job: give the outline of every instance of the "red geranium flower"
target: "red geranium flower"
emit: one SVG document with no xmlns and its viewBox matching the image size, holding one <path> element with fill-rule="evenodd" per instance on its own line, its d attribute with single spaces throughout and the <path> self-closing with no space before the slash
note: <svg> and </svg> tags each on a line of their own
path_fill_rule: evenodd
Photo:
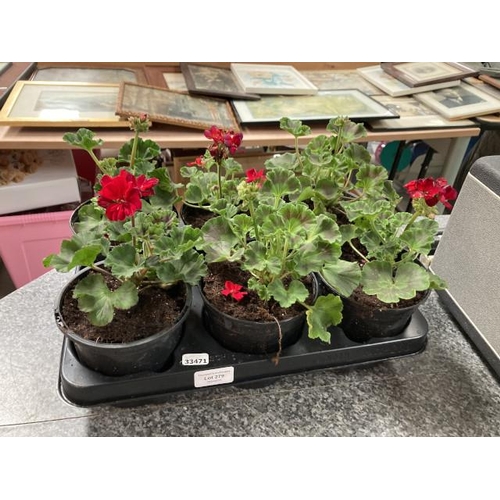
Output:
<svg viewBox="0 0 500 500">
<path fill-rule="evenodd" d="M 101 180 L 101 190 L 97 193 L 99 206 L 105 208 L 107 218 L 112 221 L 121 221 L 132 215 L 141 208 L 142 204 L 140 195 L 141 193 L 137 186 L 135 177 L 130 173 L 125 170 L 121 170 L 120 174 L 114 177 L 104 175 Z"/>
<path fill-rule="evenodd" d="M 198 156 L 193 162 L 189 162 L 185 165 L 190 166 L 199 166 L 199 167 L 203 166 L 203 156 Z"/>
<path fill-rule="evenodd" d="M 230 131 L 223 135 L 224 144 L 229 148 L 230 154 L 234 154 L 237 150 L 241 144 L 243 136 L 243 134 L 241 133 L 234 133 Z"/>
<path fill-rule="evenodd" d="M 456 199 L 459 193 L 443 178 L 434 179 L 430 176 L 429 178 L 412 180 L 404 186 L 412 199 L 419 198 L 423 198 L 428 206 L 433 207 L 439 202 L 443 203 L 444 206 L 450 209 L 453 208 L 449 201 Z"/>
<path fill-rule="evenodd" d="M 140 192 L 141 197 L 145 197 L 152 196 L 154 193 L 153 187 L 159 183 L 159 179 L 155 178 L 148 178 L 144 175 L 140 175 L 136 180 L 136 185 Z"/>
<path fill-rule="evenodd" d="M 256 181 L 261 185 L 263 184 L 266 178 L 265 175 L 265 171 L 264 169 L 258 170 L 253 169 L 249 169 L 246 173 L 246 181 L 247 183 L 256 182 Z"/>
<path fill-rule="evenodd" d="M 244 287 L 242 285 L 236 284 L 230 281 L 226 281 L 225 284 L 225 288 L 220 292 L 225 296 L 230 296 L 238 302 L 242 300 L 246 294 L 248 293 L 240 290 Z"/>
<path fill-rule="evenodd" d="M 223 130 L 214 125 L 212 125 L 209 129 L 204 131 L 204 135 L 209 139 L 213 140 L 217 144 L 225 142 L 224 141 L 224 139 Z"/>
</svg>

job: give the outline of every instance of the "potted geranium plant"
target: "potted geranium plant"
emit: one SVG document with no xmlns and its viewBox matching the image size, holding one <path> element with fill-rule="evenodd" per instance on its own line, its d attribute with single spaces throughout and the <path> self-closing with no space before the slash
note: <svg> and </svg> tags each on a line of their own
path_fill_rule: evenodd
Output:
<svg viewBox="0 0 500 500">
<path fill-rule="evenodd" d="M 134 136 L 120 148 L 117 156 L 99 158 L 95 152 L 103 147 L 103 140 L 96 137 L 96 133 L 86 128 L 81 128 L 74 132 L 68 132 L 63 135 L 63 140 L 71 146 L 86 151 L 94 161 L 97 171 L 96 182 L 93 188 L 96 193 L 101 187 L 100 180 L 103 175 L 116 176 L 120 171 L 125 170 L 137 177 L 158 179 L 154 194 L 150 201 L 151 205 L 172 208 L 181 199 L 177 191 L 180 186 L 173 183 L 165 166 L 161 166 L 161 149 L 157 143 L 149 139 L 144 139 L 139 135 L 148 131 L 151 125 L 148 115 L 145 113 L 137 117 L 129 117 L 130 129 L 134 132 Z M 74 231 L 85 230 L 84 224 L 94 225 L 102 216 L 102 211 L 95 211 L 95 201 L 89 200 L 80 205 L 74 212 L 71 218 L 71 226 Z M 85 215 L 85 221 L 81 220 L 80 215 Z"/>
<path fill-rule="evenodd" d="M 55 315 L 58 326 L 71 341 L 82 362 L 88 367 L 108 375 L 121 375 L 142 371 L 156 371 L 164 367 L 181 338 L 183 324 L 189 312 L 192 298 L 191 286 L 196 285 L 206 272 L 204 258 L 194 247 L 201 242 L 201 230 L 180 223 L 177 214 L 158 191 L 165 179 L 162 173 L 150 172 L 151 176 L 131 173 L 130 165 L 136 165 L 133 152 L 128 166 L 111 170 L 114 174 L 104 174 L 99 179 L 99 188 L 88 210 L 79 212 L 80 228 L 71 238 L 62 242 L 60 253 L 47 256 L 43 263 L 61 272 L 79 271 L 73 276 L 57 298 Z"/>
<path fill-rule="evenodd" d="M 345 333 L 353 340 L 364 341 L 370 338 L 396 335 L 404 329 L 413 313 L 427 297 L 431 289 L 444 289 L 447 283 L 422 265 L 423 258 L 429 257 L 439 226 L 434 217 L 438 213 L 436 205 L 441 202 L 450 210 L 450 202 L 457 197 L 457 191 L 443 178 L 435 179 L 431 177 L 411 181 L 404 186 L 412 200 L 413 213 L 397 211 L 397 204 L 400 199 L 361 200 L 341 203 L 352 225 L 343 232 L 352 260 L 359 264 L 358 285 L 349 297 L 343 297 L 344 309 L 342 327 Z M 322 279 L 335 290 L 336 269 L 326 266 L 322 272 Z"/>
<path fill-rule="evenodd" d="M 193 161 L 180 168 L 181 175 L 186 179 L 186 183 L 181 211 L 182 218 L 195 227 L 201 227 L 205 221 L 217 214 L 226 214 L 231 215 L 237 212 L 237 185 L 243 172 L 242 165 L 232 157 L 241 145 L 243 133 L 230 130 L 224 130 L 214 125 L 204 132 L 205 137 L 212 141 L 203 155 L 199 156 Z"/>
<path fill-rule="evenodd" d="M 294 171 L 302 187 L 289 199 L 306 202 L 317 213 L 329 214 L 335 217 L 339 224 L 348 223 L 340 202 L 349 202 L 367 199 L 375 200 L 388 195 L 387 190 L 392 187 L 386 183 L 388 176 L 386 169 L 380 165 L 376 165 L 371 162 L 371 156 L 365 146 L 356 142 L 368 135 L 363 124 L 353 122 L 343 115 L 330 120 L 326 127 L 327 134 L 318 135 L 309 141 L 303 148 L 299 148 L 298 139 L 311 133 L 310 127 L 299 121 L 284 117 L 280 120 L 280 128 L 292 134 L 295 140 L 295 152 L 278 155 L 266 161 L 266 169 L 285 168 Z"/>
<path fill-rule="evenodd" d="M 205 317 L 208 329 L 217 340 L 231 350 L 252 353 L 279 353 L 281 349 L 294 343 L 300 336 L 306 322 L 309 337 L 330 343 L 330 327 L 337 325 L 342 317 L 342 300 L 335 294 L 320 295 L 317 290 L 316 273 L 321 272 L 326 262 L 338 262 L 341 252 L 341 233 L 334 219 L 323 214 L 316 215 L 305 203 L 289 200 L 302 189 L 295 173 L 289 169 L 277 167 L 269 171 L 250 169 L 237 186 L 239 214 L 222 214 L 208 220 L 202 227 L 203 241 L 200 247 L 206 254 L 209 270 L 200 287 L 205 306 Z M 356 269 L 356 264 L 344 262 L 342 266 L 347 277 L 349 268 Z M 343 279 L 339 278 L 339 286 L 343 289 Z"/>
</svg>

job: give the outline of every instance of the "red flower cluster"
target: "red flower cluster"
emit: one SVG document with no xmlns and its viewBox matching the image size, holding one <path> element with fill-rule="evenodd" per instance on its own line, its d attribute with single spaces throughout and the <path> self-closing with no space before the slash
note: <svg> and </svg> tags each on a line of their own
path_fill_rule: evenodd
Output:
<svg viewBox="0 0 500 500">
<path fill-rule="evenodd" d="M 153 188 L 159 181 L 155 178 L 148 179 L 143 175 L 136 177 L 125 170 L 121 170 L 117 176 L 112 177 L 108 175 L 104 175 L 101 180 L 101 190 L 97 192 L 98 198 L 98 204 L 106 210 L 106 217 L 112 221 L 121 221 L 132 215 L 141 208 L 142 204 L 141 198 L 151 196 L 154 192 Z"/>
<path fill-rule="evenodd" d="M 221 291 L 222 295 L 231 297 L 237 301 L 241 301 L 247 293 L 248 292 L 241 291 L 242 287 L 244 286 L 240 285 L 234 283 L 230 281 L 226 281 L 225 284 L 225 288 Z"/>
<path fill-rule="evenodd" d="M 426 204 L 431 207 L 435 206 L 440 201 L 446 208 L 451 209 L 452 205 L 448 202 L 456 199 L 459 193 L 450 185 L 448 183 L 446 179 L 441 177 L 436 179 L 429 177 L 429 178 L 413 180 L 404 185 L 408 193 L 412 199 L 419 198 L 424 198 Z"/>
<path fill-rule="evenodd" d="M 231 130 L 227 131 L 221 129 L 214 125 L 212 125 L 209 129 L 204 131 L 205 137 L 212 140 L 213 144 L 208 148 L 212 156 L 216 159 L 227 158 L 229 154 L 234 154 L 240 146 L 242 141 L 243 135 L 242 133 L 235 133 Z"/>
<path fill-rule="evenodd" d="M 247 183 L 258 182 L 258 183 L 261 187 L 262 185 L 266 179 L 265 173 L 264 169 L 260 170 L 250 169 L 246 172 L 246 181 Z"/>
</svg>

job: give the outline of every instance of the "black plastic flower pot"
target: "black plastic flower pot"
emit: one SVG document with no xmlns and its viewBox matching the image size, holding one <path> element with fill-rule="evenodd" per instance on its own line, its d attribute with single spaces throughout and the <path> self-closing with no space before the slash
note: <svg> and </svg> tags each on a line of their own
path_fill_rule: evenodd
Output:
<svg viewBox="0 0 500 500">
<path fill-rule="evenodd" d="M 203 302 L 203 310 L 202 314 L 204 326 L 211 335 L 215 339 L 225 348 L 235 352 L 253 354 L 268 354 L 275 353 L 292 345 L 298 341 L 302 334 L 306 318 L 305 311 L 293 317 L 284 320 L 267 322 L 259 322 L 244 320 L 230 316 L 216 308 L 207 299 L 200 286 L 200 292 Z M 312 276 L 314 300 L 318 297 L 318 282 L 316 277 Z"/>
<path fill-rule="evenodd" d="M 372 338 L 380 338 L 397 336 L 406 328 L 410 321 L 412 316 L 428 297 L 430 292 L 428 289 L 419 302 L 407 307 L 381 308 L 367 306 L 352 298 L 342 298 L 343 306 L 342 314 L 343 318 L 340 326 L 348 338 L 356 342 L 365 342 Z"/>
<path fill-rule="evenodd" d="M 73 278 L 61 291 L 56 299 L 54 314 L 56 322 L 59 329 L 73 345 L 80 362 L 87 367 L 104 375 L 115 376 L 120 376 L 143 372 L 160 372 L 169 366 L 170 360 L 184 333 L 184 324 L 189 314 L 192 303 L 192 288 L 188 285 L 184 285 L 186 300 L 178 319 L 174 325 L 160 330 L 145 338 L 136 341 L 121 343 L 105 343 L 88 340 L 71 330 L 65 323 L 61 309 L 62 299 L 74 281 L 90 270 L 86 268 L 76 274 Z M 143 320 L 147 322 L 147 317 Z"/>
</svg>

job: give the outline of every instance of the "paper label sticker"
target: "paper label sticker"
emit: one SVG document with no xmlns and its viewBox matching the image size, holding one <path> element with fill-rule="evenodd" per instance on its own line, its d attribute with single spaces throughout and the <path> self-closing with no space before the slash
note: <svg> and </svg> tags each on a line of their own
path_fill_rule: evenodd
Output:
<svg viewBox="0 0 500 500">
<path fill-rule="evenodd" d="M 194 385 L 196 388 L 231 383 L 234 381 L 234 366 L 218 368 L 215 369 L 200 371 L 194 373 Z"/>
<path fill-rule="evenodd" d="M 209 365 L 209 353 L 188 353 L 182 355 L 181 364 L 185 366 L 190 366 Z"/>
</svg>

